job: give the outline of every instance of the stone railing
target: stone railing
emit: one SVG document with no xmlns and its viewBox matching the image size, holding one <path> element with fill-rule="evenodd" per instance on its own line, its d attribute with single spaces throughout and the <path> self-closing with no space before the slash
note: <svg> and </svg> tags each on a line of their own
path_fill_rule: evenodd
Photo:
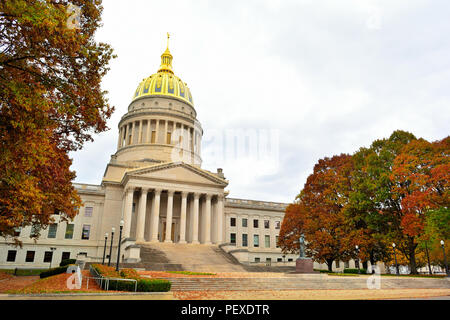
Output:
<svg viewBox="0 0 450 320">
<path fill-rule="evenodd" d="M 226 198 L 226 202 L 225 205 L 244 207 L 261 208 L 280 210 L 284 211 L 288 204 L 287 203 L 269 202 L 254 200 L 241 199 L 231 198 Z"/>
</svg>

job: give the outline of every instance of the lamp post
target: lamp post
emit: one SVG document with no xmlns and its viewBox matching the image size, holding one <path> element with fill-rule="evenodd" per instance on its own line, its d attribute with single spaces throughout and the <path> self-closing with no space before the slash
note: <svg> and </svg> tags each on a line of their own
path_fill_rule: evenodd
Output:
<svg viewBox="0 0 450 320">
<path fill-rule="evenodd" d="M 119 271 L 120 253 L 121 243 L 122 229 L 123 231 L 124 222 L 122 219 L 120 222 L 120 231 L 119 236 L 118 251 L 117 258 L 116 271 Z"/>
<path fill-rule="evenodd" d="M 104 251 L 103 256 L 102 263 L 104 266 L 105 261 L 106 247 L 107 243 L 108 233 L 105 233 L 105 238 Z"/>
<path fill-rule="evenodd" d="M 395 249 L 396 245 L 395 243 L 392 244 L 393 248 L 394 255 L 396 267 L 396 274 L 399 275 L 399 269 L 397 261 Z"/>
<path fill-rule="evenodd" d="M 116 228 L 112 227 L 111 240 L 110 251 L 109 255 L 108 266 L 110 266 L 111 262 L 112 253 L 113 241 L 115 229 Z"/>
<path fill-rule="evenodd" d="M 53 257 L 53 252 L 57 249 L 54 247 L 50 247 L 50 249 L 52 253 L 50 261 L 50 268 L 51 270 L 51 265 Z"/>
<path fill-rule="evenodd" d="M 446 271 L 446 275 L 449 276 L 449 270 L 446 256 L 445 252 L 445 248 L 444 244 L 445 246 L 444 240 L 441 240 L 440 242 L 443 252 L 445 267 Z"/>
<path fill-rule="evenodd" d="M 427 260 L 428 264 L 429 274 L 432 275 L 432 271 L 431 266 L 429 255 L 427 244 L 427 241 L 425 241 L 425 245 Z"/>
<path fill-rule="evenodd" d="M 357 244 L 355 247 L 357 255 L 356 261 L 357 261 L 358 270 L 358 274 L 360 274 L 360 270 L 359 259 L 359 247 Z"/>
</svg>

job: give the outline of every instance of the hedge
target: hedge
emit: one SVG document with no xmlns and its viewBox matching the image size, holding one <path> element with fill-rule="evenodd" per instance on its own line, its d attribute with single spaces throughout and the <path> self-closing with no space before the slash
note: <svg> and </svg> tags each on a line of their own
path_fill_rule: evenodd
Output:
<svg viewBox="0 0 450 320">
<path fill-rule="evenodd" d="M 67 266 L 62 266 L 54 268 L 53 268 L 46 271 L 41 272 L 39 276 L 41 277 L 39 278 L 44 278 L 55 275 L 65 273 L 67 270 Z"/>
<path fill-rule="evenodd" d="M 118 274 L 115 270 L 115 268 L 97 264 L 91 266 L 101 275 L 106 278 L 110 277 L 113 278 L 134 279 L 137 280 L 137 292 L 166 292 L 170 290 L 171 286 L 171 282 L 167 280 L 161 279 L 155 279 L 141 278 L 137 272 L 133 269 L 122 269 Z M 109 280 L 109 285 L 108 290 L 127 291 L 135 291 L 136 282 L 132 281 Z M 106 283 L 105 280 L 102 284 L 102 289 L 106 289 Z"/>
<path fill-rule="evenodd" d="M 356 268 L 352 269 L 350 268 L 346 268 L 348 269 L 344 269 L 344 273 L 347 273 L 358 274 L 358 269 Z M 363 268 L 361 268 L 359 273 L 364 274 L 368 273 L 367 272 L 367 270 Z"/>
<path fill-rule="evenodd" d="M 61 261 L 60 266 L 67 266 L 71 264 L 75 264 L 76 263 L 76 259 L 65 259 Z"/>
</svg>

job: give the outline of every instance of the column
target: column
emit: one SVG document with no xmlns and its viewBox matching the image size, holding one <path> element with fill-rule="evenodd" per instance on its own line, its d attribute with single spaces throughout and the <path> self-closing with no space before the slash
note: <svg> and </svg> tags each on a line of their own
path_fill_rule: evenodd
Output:
<svg viewBox="0 0 450 320">
<path fill-rule="evenodd" d="M 155 143 L 158 144 L 159 142 L 159 121 L 161 120 L 157 119 L 156 122 L 156 126 Z"/>
<path fill-rule="evenodd" d="M 122 217 L 124 221 L 124 238 L 129 238 L 130 236 L 131 227 L 132 211 L 134 187 L 128 187 L 130 188 L 126 189 L 124 208 L 123 215 Z"/>
<path fill-rule="evenodd" d="M 217 243 L 219 244 L 224 242 L 223 231 L 223 224 L 224 220 L 223 209 L 223 195 L 218 195 L 217 200 L 217 226 Z M 250 221 L 247 222 L 250 223 Z M 250 235 L 247 236 L 250 237 Z"/>
<path fill-rule="evenodd" d="M 139 122 L 138 140 L 137 144 L 138 143 L 139 145 L 142 141 L 142 126 L 143 122 L 141 119 Z"/>
<path fill-rule="evenodd" d="M 194 198 L 193 215 L 192 220 L 193 218 L 193 226 L 192 233 L 193 231 L 192 239 L 192 243 L 195 244 L 199 244 L 198 237 L 199 217 L 199 198 L 200 194 L 198 193 L 194 193 Z"/>
<path fill-rule="evenodd" d="M 118 150 L 121 146 L 121 139 L 122 135 L 123 131 L 122 133 L 122 129 L 123 128 L 119 127 L 118 142 L 117 148 Z"/>
<path fill-rule="evenodd" d="M 164 242 L 168 243 L 172 243 L 171 230 L 172 232 L 172 226 L 173 206 L 173 199 L 174 191 L 169 190 L 168 193 L 167 207 L 166 224 L 166 228 L 165 232 L 166 232 L 165 240 Z"/>
<path fill-rule="evenodd" d="M 131 140 L 130 144 L 134 144 L 134 140 L 135 128 L 135 121 L 133 121 L 132 124 L 131 136 Z"/>
<path fill-rule="evenodd" d="M 146 213 L 147 201 L 147 197 L 148 189 L 146 188 L 142 188 L 141 194 L 139 202 L 139 206 L 137 218 L 136 231 L 136 240 L 139 241 L 145 241 L 144 237 L 145 223 Z"/>
<path fill-rule="evenodd" d="M 146 143 L 151 143 L 151 119 L 148 119 L 147 122 L 147 126 Z"/>
<path fill-rule="evenodd" d="M 206 194 L 205 199 L 205 217 L 204 232 L 205 238 L 204 243 L 207 244 L 211 244 L 211 199 L 212 195 L 210 194 Z"/>
<path fill-rule="evenodd" d="M 180 222 L 180 239 L 179 243 L 186 243 L 186 227 L 187 201 L 187 197 L 188 193 L 187 192 L 183 192 L 181 193 L 182 199 L 181 205 Z"/>
<path fill-rule="evenodd" d="M 164 144 L 168 144 L 167 141 L 168 126 L 168 122 L 169 121 L 165 120 L 165 128 L 163 138 L 163 142 Z M 169 143 L 170 145 L 170 140 Z"/>
<path fill-rule="evenodd" d="M 161 190 L 159 189 L 155 189 L 154 194 L 152 205 L 151 220 L 152 224 L 151 229 L 152 227 L 151 234 L 151 241 L 154 242 L 158 242 L 158 230 L 159 224 L 160 204 L 160 200 Z"/>
</svg>

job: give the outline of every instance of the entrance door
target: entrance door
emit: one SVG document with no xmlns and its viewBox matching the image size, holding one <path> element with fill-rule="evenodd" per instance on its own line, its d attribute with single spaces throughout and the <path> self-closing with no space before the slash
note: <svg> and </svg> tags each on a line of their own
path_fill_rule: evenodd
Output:
<svg viewBox="0 0 450 320">
<path fill-rule="evenodd" d="M 166 222 L 163 222 L 162 240 L 163 243 L 166 239 Z M 169 239 L 173 241 L 175 237 L 174 235 L 175 233 L 175 223 L 172 223 L 171 235 L 171 239 Z"/>
</svg>

